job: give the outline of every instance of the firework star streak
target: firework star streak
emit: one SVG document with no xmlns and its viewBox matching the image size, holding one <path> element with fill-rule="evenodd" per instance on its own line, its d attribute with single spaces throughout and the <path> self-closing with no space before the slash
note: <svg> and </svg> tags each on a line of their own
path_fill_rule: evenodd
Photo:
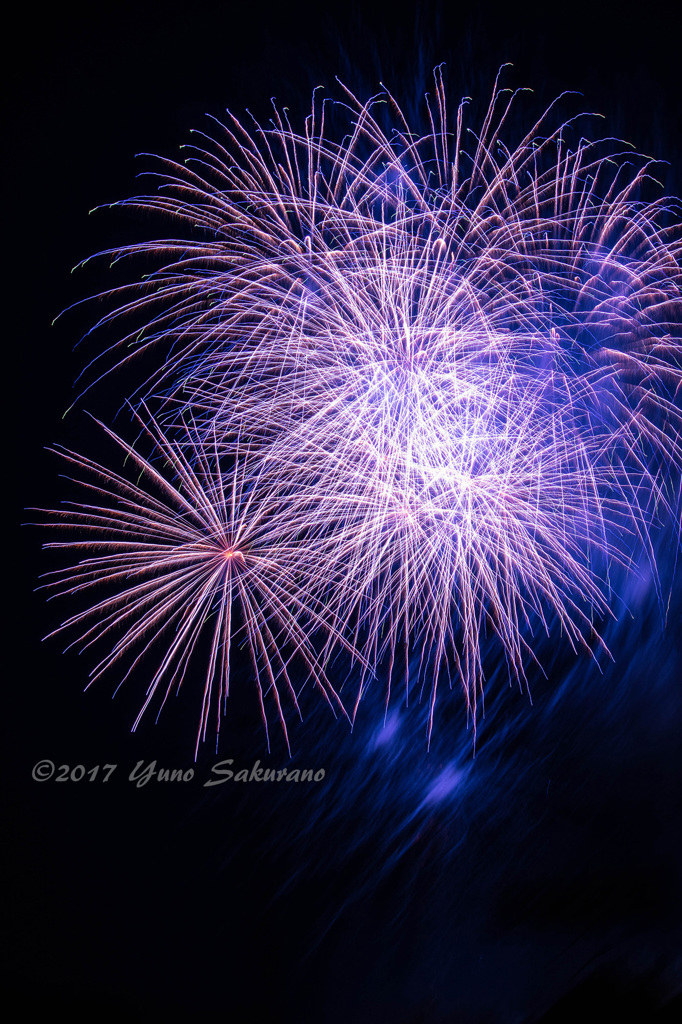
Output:
<svg viewBox="0 0 682 1024">
<path fill-rule="evenodd" d="M 108 350 L 115 363 L 157 351 L 159 368 L 141 387 L 169 437 L 179 436 L 184 475 L 224 459 L 240 482 L 232 508 L 217 487 L 186 489 L 183 521 L 196 528 L 197 561 L 177 565 L 184 627 L 173 639 L 167 656 L 181 667 L 202 623 L 201 607 L 218 601 L 210 677 L 225 646 L 218 638 L 229 626 L 229 591 L 239 593 L 256 666 L 265 664 L 275 693 L 273 658 L 286 679 L 284 656 L 275 653 L 281 636 L 300 654 L 328 697 L 332 694 L 319 669 L 340 642 L 362 663 L 348 707 L 352 716 L 368 680 L 386 663 L 387 700 L 394 674 L 403 670 L 407 688 L 429 681 L 431 727 L 440 680 L 458 678 L 475 719 L 484 681 L 484 637 L 492 638 L 518 681 L 555 624 L 575 647 L 595 648 L 594 620 L 611 609 L 613 569 L 631 570 L 644 552 L 656 581 L 656 527 L 678 520 L 682 451 L 680 314 L 682 310 L 680 204 L 653 195 L 652 163 L 614 140 L 585 141 L 578 117 L 551 127 L 555 103 L 514 147 L 506 144 L 517 96 L 497 87 L 479 132 L 465 129 L 466 100 L 450 119 L 439 71 L 423 134 L 415 132 L 388 91 L 363 104 L 345 89 L 342 103 L 322 101 L 317 91 L 304 130 L 298 133 L 276 108 L 268 128 L 231 118 L 190 148 L 187 163 L 162 162 L 158 192 L 121 204 L 172 218 L 178 237 L 111 250 L 113 260 L 156 259 L 158 268 L 142 280 L 107 294 L 111 307 L 97 326 L 116 326 L 127 355 Z M 248 507 L 269 553 L 258 570 L 220 509 Z M 162 584 L 148 580 L 130 619 L 149 622 L 144 603 Z M 193 425 L 191 446 L 184 439 L 189 416 Z M 259 583 L 246 593 L 245 577 Z"/>
</svg>

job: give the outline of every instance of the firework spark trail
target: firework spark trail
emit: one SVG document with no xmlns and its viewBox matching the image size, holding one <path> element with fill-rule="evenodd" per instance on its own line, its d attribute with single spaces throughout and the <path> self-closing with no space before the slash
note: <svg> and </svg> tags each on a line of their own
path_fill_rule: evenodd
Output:
<svg viewBox="0 0 682 1024">
<path fill-rule="evenodd" d="M 595 647 L 594 619 L 609 611 L 611 567 L 630 568 L 636 551 L 644 549 L 656 580 L 654 528 L 677 517 L 682 456 L 682 282 L 679 207 L 672 199 L 642 199 L 652 188 L 652 163 L 613 140 L 585 141 L 574 118 L 549 130 L 554 104 L 513 150 L 502 141 L 517 95 L 496 88 L 480 133 L 465 132 L 465 100 L 450 131 L 442 76 L 437 72 L 426 134 L 415 134 L 388 91 L 363 104 L 346 89 L 344 102 L 331 107 L 316 95 L 302 134 L 275 108 L 271 126 L 246 128 L 234 116 L 191 149 L 186 165 L 164 160 L 158 193 L 120 204 L 171 216 L 186 236 L 111 250 L 113 260 L 154 256 L 161 266 L 145 280 L 108 293 L 114 307 L 96 326 L 136 322 L 113 349 L 133 345 L 133 355 L 162 346 L 164 361 L 145 384 L 174 443 L 153 432 L 197 507 L 194 529 L 212 539 L 180 596 L 182 629 L 160 671 L 185 664 L 199 633 L 203 610 L 221 587 L 202 722 L 204 736 L 213 675 L 229 641 L 231 597 L 239 592 L 257 673 L 260 656 L 276 695 L 272 658 L 286 681 L 286 655 L 279 653 L 269 617 L 274 608 L 284 636 L 330 697 L 319 667 L 341 641 L 362 662 L 354 709 L 370 674 L 387 658 L 389 683 L 401 655 L 410 689 L 410 648 L 418 650 L 417 680 L 430 679 L 429 734 L 440 676 L 458 676 L 475 721 L 483 684 L 483 636 L 495 635 L 513 676 L 521 682 L 543 634 L 557 624 L 573 646 Z M 287 567 L 279 582 L 250 573 L 270 612 L 243 590 L 244 565 L 217 563 L 215 530 L 235 534 L 223 501 L 221 460 L 232 465 L 237 507 L 251 509 L 270 564 Z M 108 568 L 74 569 L 71 581 L 93 581 Z M 295 582 L 293 601 L 285 600 L 283 580 Z M 223 540 L 221 550 L 238 550 L 237 541 Z M 209 490 L 191 476 L 199 466 Z"/>
</svg>

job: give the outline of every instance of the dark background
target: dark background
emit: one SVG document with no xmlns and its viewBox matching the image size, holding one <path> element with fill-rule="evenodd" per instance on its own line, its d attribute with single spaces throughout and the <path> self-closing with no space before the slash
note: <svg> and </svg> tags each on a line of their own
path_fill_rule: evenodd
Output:
<svg viewBox="0 0 682 1024">
<path fill-rule="evenodd" d="M 645 608 L 622 648 L 618 671 L 551 719 L 552 679 L 510 744 L 479 753 L 463 807 L 411 834 L 371 804 L 374 798 L 409 803 L 409 787 L 395 770 L 354 802 L 349 765 L 365 756 L 361 729 L 352 741 L 317 718 L 296 736 L 304 756 L 328 771 L 325 813 L 304 796 L 240 798 L 199 784 L 215 758 L 204 752 L 193 786 L 137 789 L 124 778 L 138 760 L 185 768 L 193 764 L 194 718 L 188 726 L 182 707 L 128 735 L 140 696 L 104 683 L 83 695 L 89 666 L 55 640 L 40 641 L 62 618 L 35 588 L 45 566 L 39 529 L 17 525 L 40 517 L 25 508 L 50 506 L 61 497 L 56 459 L 43 449 L 54 442 L 83 448 L 90 431 L 81 408 L 112 418 L 129 386 L 124 374 L 62 418 L 76 396 L 73 381 L 98 348 L 74 345 L 92 323 L 92 310 L 78 310 L 50 324 L 62 309 L 108 284 L 102 268 L 70 269 L 108 244 L 138 238 L 139 225 L 120 213 L 88 210 L 135 193 L 136 152 L 174 155 L 207 110 L 219 116 L 224 107 L 268 119 L 270 96 L 304 116 L 315 84 L 333 91 L 335 74 L 364 96 L 382 80 L 408 105 L 424 93 L 433 65 L 446 60 L 451 101 L 466 93 L 487 101 L 498 65 L 512 61 L 511 84 L 532 86 L 541 108 L 564 88 L 583 92 L 582 106 L 606 115 L 605 132 L 632 141 L 639 150 L 671 161 L 660 173 L 668 191 L 682 193 L 679 30 L 666 4 L 487 4 L 364 5 L 199 3 L 18 7 L 6 19 L 4 108 L 5 416 L 4 473 L 8 514 L 4 704 L 10 921 L 7 963 L 25 1013 L 67 1011 L 71 1020 L 251 1020 L 438 1022 L 574 1021 L 591 1012 L 607 1020 L 673 1020 L 680 1006 L 682 879 L 679 580 L 665 632 L 657 608 Z M 31 782 L 31 767 L 43 757 L 71 765 L 120 764 L 108 787 Z M 238 699 L 221 753 L 249 766 L 264 750 Z"/>
</svg>

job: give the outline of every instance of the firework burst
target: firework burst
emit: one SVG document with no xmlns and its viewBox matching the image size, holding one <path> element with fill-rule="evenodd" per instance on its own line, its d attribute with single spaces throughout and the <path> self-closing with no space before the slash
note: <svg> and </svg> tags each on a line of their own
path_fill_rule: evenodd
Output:
<svg viewBox="0 0 682 1024">
<path fill-rule="evenodd" d="M 108 667 L 162 619 L 173 625 L 147 696 L 180 680 L 202 628 L 212 637 L 200 732 L 205 736 L 212 695 L 226 693 L 233 599 L 238 598 L 260 692 L 273 694 L 281 716 L 278 679 L 293 698 L 286 651 L 297 652 L 331 704 L 339 700 L 320 667 L 341 644 L 361 663 L 348 709 L 352 717 L 369 678 L 387 662 L 387 698 L 400 660 L 407 687 L 429 680 L 429 733 L 440 681 L 459 679 L 475 722 L 484 680 L 482 648 L 491 636 L 519 682 L 544 636 L 557 626 L 573 645 L 595 650 L 595 619 L 611 610 L 613 566 L 628 570 L 643 549 L 655 574 L 654 527 L 677 518 L 682 461 L 681 234 L 675 201 L 646 198 L 653 188 L 652 163 L 613 140 L 585 141 L 575 118 L 551 129 L 554 104 L 513 149 L 503 141 L 517 95 L 496 87 L 480 132 L 465 130 L 466 100 L 450 122 L 441 73 L 437 72 L 424 133 L 415 133 L 388 91 L 363 104 L 345 89 L 343 102 L 332 104 L 316 95 L 301 133 L 276 108 L 269 127 L 245 126 L 233 117 L 199 139 L 184 165 L 164 160 L 157 193 L 121 204 L 172 218 L 179 235 L 108 252 L 115 261 L 153 257 L 159 268 L 143 280 L 107 294 L 113 305 L 97 326 L 136 324 L 120 333 L 126 361 L 141 351 L 158 351 L 159 367 L 142 390 L 160 409 L 151 433 L 182 486 L 163 483 L 156 469 L 119 442 L 163 493 L 161 504 L 119 477 L 72 454 L 69 459 L 96 473 L 123 504 L 115 513 L 83 507 L 70 517 L 87 549 L 93 532 L 114 528 L 117 540 L 63 577 L 70 590 L 134 572 L 139 581 L 93 608 L 108 630 L 125 622 L 127 631 L 101 667 Z"/>
<path fill-rule="evenodd" d="M 335 711 L 344 709 L 318 663 L 319 653 L 312 646 L 303 622 L 319 627 L 322 621 L 309 594 L 301 592 L 298 580 L 305 577 L 306 549 L 290 539 L 295 530 L 284 535 L 279 520 L 283 506 L 257 474 L 249 474 L 247 460 L 223 473 L 217 452 L 199 444 L 193 427 L 186 427 L 182 448 L 166 438 L 149 412 L 146 424 L 141 424 L 164 471 L 101 424 L 102 428 L 132 462 L 140 479 L 138 483 L 65 449 L 61 456 L 79 471 L 77 482 L 93 496 L 93 503 L 72 503 L 57 514 L 56 525 L 79 534 L 79 539 L 53 542 L 48 547 L 88 553 L 76 566 L 50 574 L 46 587 L 59 593 L 81 594 L 106 585 L 108 595 L 64 623 L 60 630 L 78 626 L 83 647 L 114 638 L 113 647 L 92 673 L 92 681 L 127 657 L 126 678 L 151 650 L 162 649 L 135 726 L 156 697 L 162 707 L 173 689 L 181 686 L 190 664 L 197 660 L 204 635 L 203 699 L 197 743 L 205 739 L 212 711 L 218 731 L 222 706 L 229 693 L 230 653 L 234 641 L 249 649 L 263 723 L 268 731 L 267 705 L 274 707 L 288 744 L 284 705 L 288 701 L 299 714 L 298 696 L 288 668 L 293 654 L 302 659 L 308 673 Z"/>
</svg>

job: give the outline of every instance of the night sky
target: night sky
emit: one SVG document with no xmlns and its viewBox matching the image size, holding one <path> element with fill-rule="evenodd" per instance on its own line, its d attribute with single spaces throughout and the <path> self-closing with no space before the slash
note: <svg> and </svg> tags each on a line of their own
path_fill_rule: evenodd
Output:
<svg viewBox="0 0 682 1024">
<path fill-rule="evenodd" d="M 142 691 L 105 679 L 84 694 L 90 663 L 56 639 L 41 641 L 68 613 L 35 590 L 50 562 L 32 508 L 51 507 L 66 494 L 57 458 L 44 449 L 56 443 L 100 454 L 84 409 L 111 423 L 143 369 L 121 372 L 77 402 L 77 374 L 100 351 L 92 338 L 73 348 L 93 323 L 93 306 L 79 307 L 50 324 L 60 311 L 110 284 L 105 264 L 70 270 L 94 252 L 153 230 L 122 211 L 88 211 L 134 194 L 146 152 L 172 156 L 208 113 L 249 111 L 265 121 L 273 95 L 295 118 L 305 116 L 316 84 L 333 94 L 335 75 L 364 97 L 385 81 L 406 106 L 418 107 L 435 65 L 445 61 L 451 104 L 467 93 L 484 108 L 499 65 L 511 61 L 510 84 L 531 87 L 538 112 L 564 89 L 581 92 L 580 107 L 606 115 L 603 130 L 670 164 L 659 171 L 667 192 L 682 194 L 682 138 L 679 31 L 665 4 L 398 4 L 150 4 L 56 5 L 46 12 L 23 4 L 7 29 L 4 106 L 5 385 L 5 471 L 10 565 L 5 636 L 5 825 L 10 847 L 8 962 L 23 1016 L 65 1012 L 71 1021 L 295 1021 L 301 1024 L 524 1024 L 582 1020 L 677 1021 L 682 999 L 682 590 L 673 541 L 661 564 L 671 601 L 666 629 L 654 597 L 633 595 L 634 618 L 609 626 L 617 664 L 606 672 L 562 654 L 534 689 L 534 704 L 500 684 L 474 761 L 463 706 L 452 700 L 428 755 L 416 709 L 391 755 L 376 728 L 383 721 L 381 700 L 369 701 L 353 735 L 310 699 L 294 739 L 296 765 L 326 770 L 314 791 L 202 786 L 215 762 L 230 757 L 238 767 L 288 763 L 277 743 L 268 758 L 245 683 L 236 693 L 217 754 L 208 748 L 194 765 L 195 701 L 182 699 L 130 735 Z M 72 766 L 118 765 L 109 782 L 34 782 L 30 771 L 42 759 Z M 137 785 L 127 777 L 138 761 L 196 773 L 187 783 Z"/>
</svg>

